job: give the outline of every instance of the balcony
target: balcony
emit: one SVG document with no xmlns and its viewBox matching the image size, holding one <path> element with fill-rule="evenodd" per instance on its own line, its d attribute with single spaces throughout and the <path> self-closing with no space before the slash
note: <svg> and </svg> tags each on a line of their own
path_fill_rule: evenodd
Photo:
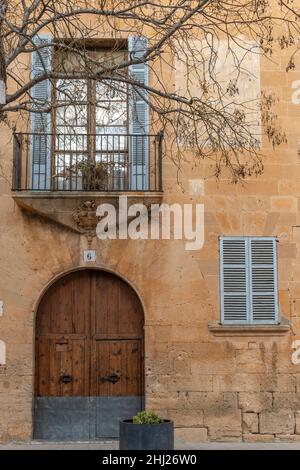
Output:
<svg viewBox="0 0 300 470">
<path fill-rule="evenodd" d="M 163 137 L 162 133 L 148 135 L 134 134 L 75 134 L 15 133 L 14 138 L 13 171 L 12 191 L 14 200 L 23 208 L 50 218 L 77 231 L 82 232 L 81 228 L 77 227 L 74 221 L 74 211 L 88 201 L 95 207 L 101 203 L 110 203 L 117 207 L 120 194 L 128 196 L 129 204 L 137 202 L 145 204 L 150 207 L 152 203 L 160 202 L 162 198 L 162 149 Z"/>
</svg>

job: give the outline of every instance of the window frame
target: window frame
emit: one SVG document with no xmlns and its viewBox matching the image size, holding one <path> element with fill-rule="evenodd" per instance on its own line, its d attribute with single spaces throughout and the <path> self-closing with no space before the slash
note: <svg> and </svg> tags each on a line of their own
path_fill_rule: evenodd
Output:
<svg viewBox="0 0 300 470">
<path fill-rule="evenodd" d="M 274 325 L 279 324 L 278 284 L 278 274 L 277 251 L 277 244 L 278 240 L 277 237 L 271 236 L 220 236 L 219 241 L 220 269 L 220 296 L 221 318 L 221 325 L 259 325 Z M 224 264 L 223 247 L 222 243 L 224 240 L 229 241 L 238 241 L 240 240 L 245 241 L 245 264 L 246 288 L 247 320 L 226 320 L 224 313 L 224 302 L 225 298 L 224 285 Z M 274 302 L 275 316 L 274 320 L 254 320 L 253 318 L 252 299 L 253 301 L 251 269 L 252 267 L 251 254 L 251 241 L 273 241 L 273 264 L 272 264 L 274 271 Z"/>
<path fill-rule="evenodd" d="M 87 90 L 86 101 L 75 101 L 70 105 L 81 105 L 86 106 L 87 114 L 87 123 L 86 127 L 87 143 L 87 153 L 89 161 L 94 161 L 97 151 L 96 147 L 97 125 L 97 119 L 96 115 L 97 109 L 97 81 L 90 78 L 85 78 L 86 88 Z M 56 83 L 52 88 L 52 101 L 54 105 L 52 109 L 51 116 L 52 151 L 53 155 L 52 161 L 54 161 L 56 153 L 59 153 L 56 147 L 57 126 L 57 122 L 56 118 L 58 101 L 57 97 L 58 93 Z M 118 100 L 99 100 L 101 101 L 126 103 L 126 125 L 118 126 L 125 128 L 124 136 L 129 135 L 130 123 L 129 101 L 128 84 L 126 84 L 126 98 Z M 118 42 L 113 40 L 112 42 L 108 41 L 109 42 L 104 41 L 94 44 L 88 48 L 91 52 L 113 50 L 117 43 Z M 120 52 L 129 53 L 127 41 L 121 44 Z M 68 80 L 77 80 L 81 76 L 80 72 L 75 72 L 73 77 Z M 56 55 L 57 51 L 55 49 L 52 64 L 56 64 Z M 107 126 L 101 126 L 107 129 L 117 127 L 112 125 Z M 128 156 L 129 150 L 129 149 L 121 153 Z"/>
</svg>

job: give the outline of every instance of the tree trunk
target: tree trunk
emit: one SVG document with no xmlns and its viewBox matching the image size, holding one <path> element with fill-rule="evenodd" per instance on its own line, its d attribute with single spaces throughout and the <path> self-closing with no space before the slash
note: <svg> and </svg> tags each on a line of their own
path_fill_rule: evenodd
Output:
<svg viewBox="0 0 300 470">
<path fill-rule="evenodd" d="M 0 0 L 0 56 L 0 105 L 4 105 L 6 102 L 6 72 L 5 53 L 3 41 L 3 19 L 5 16 L 7 9 L 8 4 L 8 0 Z"/>
</svg>

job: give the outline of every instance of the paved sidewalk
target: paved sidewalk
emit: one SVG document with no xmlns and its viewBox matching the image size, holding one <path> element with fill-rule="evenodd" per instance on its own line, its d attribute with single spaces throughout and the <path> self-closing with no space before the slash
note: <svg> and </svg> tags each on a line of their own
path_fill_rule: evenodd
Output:
<svg viewBox="0 0 300 470">
<path fill-rule="evenodd" d="M 118 449 L 118 440 L 106 440 L 108 441 L 70 442 L 49 442 L 31 441 L 27 443 L 21 442 L 14 442 L 0 445 L 0 450 L 111 450 Z M 187 443 L 181 443 L 176 446 L 176 450 L 300 450 L 300 442 L 296 443 L 289 442 L 269 443 L 249 443 L 243 442 L 225 443 L 219 442 L 221 443 L 200 443 L 196 446 L 192 446 Z"/>
</svg>

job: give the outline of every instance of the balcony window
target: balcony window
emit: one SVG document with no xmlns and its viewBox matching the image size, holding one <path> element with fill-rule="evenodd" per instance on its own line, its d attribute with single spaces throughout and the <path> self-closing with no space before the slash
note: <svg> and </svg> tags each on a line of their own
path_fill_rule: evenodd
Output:
<svg viewBox="0 0 300 470">
<path fill-rule="evenodd" d="M 34 87 L 32 94 L 35 101 L 36 111 L 32 116 L 31 132 L 16 135 L 15 144 L 14 175 L 14 189 L 27 189 L 34 191 L 154 191 L 161 190 L 161 134 L 157 135 L 149 133 L 149 112 L 145 90 L 138 94 L 134 86 L 126 84 L 126 78 L 129 74 L 135 81 L 147 84 L 148 77 L 147 64 L 132 64 L 125 72 L 118 72 L 117 77 L 109 79 L 86 79 L 82 78 L 88 67 L 101 69 L 101 64 L 117 66 L 128 59 L 128 52 L 134 57 L 135 51 L 139 51 L 139 56 L 147 44 L 146 38 L 129 37 L 127 50 L 96 49 L 84 51 L 84 54 L 77 54 L 67 51 L 54 51 L 47 47 L 40 49 L 40 53 L 33 52 L 32 64 L 34 77 L 46 68 L 53 69 L 64 77 L 51 84 L 49 80 L 37 83 Z M 53 109 L 51 113 L 44 110 L 44 103 L 53 103 Z M 47 44 L 47 38 L 38 38 Z"/>
<path fill-rule="evenodd" d="M 129 181 L 128 114 L 128 88 L 125 83 L 106 80 L 99 82 L 90 79 L 86 80 L 76 78 L 57 80 L 54 91 L 55 103 L 55 110 L 53 122 L 54 146 L 54 172 L 52 184 L 56 190 L 104 190 L 108 187 L 112 190 L 127 190 Z M 125 60 L 128 52 L 123 50 L 115 52 L 100 50 L 86 52 L 98 64 L 105 63 L 115 65 Z M 58 71 L 65 72 L 80 73 L 83 64 L 75 57 L 69 56 L 63 52 L 57 52 L 55 61 Z"/>
</svg>

